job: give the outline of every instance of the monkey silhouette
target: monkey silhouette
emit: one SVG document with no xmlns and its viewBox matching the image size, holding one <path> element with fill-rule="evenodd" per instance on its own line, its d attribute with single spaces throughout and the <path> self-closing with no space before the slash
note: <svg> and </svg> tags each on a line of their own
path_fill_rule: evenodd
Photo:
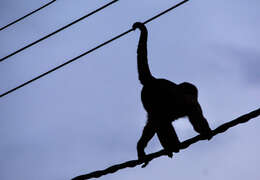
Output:
<svg viewBox="0 0 260 180">
<path fill-rule="evenodd" d="M 141 93 L 141 98 L 144 108 L 147 112 L 147 122 L 144 128 L 141 136 L 137 144 L 137 150 L 138 158 L 141 159 L 146 155 L 144 150 L 148 143 L 155 134 L 157 134 L 159 140 L 164 149 L 169 157 L 172 157 L 172 152 L 179 152 L 180 146 L 180 142 L 173 126 L 172 127 L 172 122 L 178 118 L 187 116 L 195 131 L 202 135 L 207 139 L 210 140 L 212 136 L 211 134 L 211 130 L 207 121 L 204 116 L 200 105 L 198 101 L 198 90 L 193 84 L 186 82 L 180 84 L 176 84 L 168 80 L 155 78 L 151 73 L 149 68 L 147 54 L 147 41 L 148 33 L 147 29 L 143 23 L 137 22 L 133 24 L 133 30 L 139 29 L 141 33 L 137 50 L 137 63 L 139 79 L 143 87 Z"/>
</svg>

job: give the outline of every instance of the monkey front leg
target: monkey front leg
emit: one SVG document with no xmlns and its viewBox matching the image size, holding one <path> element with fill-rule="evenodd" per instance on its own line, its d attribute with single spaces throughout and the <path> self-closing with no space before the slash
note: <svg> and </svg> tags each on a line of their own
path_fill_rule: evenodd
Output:
<svg viewBox="0 0 260 180">
<path fill-rule="evenodd" d="M 195 131 L 199 133 L 207 139 L 209 140 L 211 139 L 213 135 L 212 136 L 212 131 L 208 123 L 206 118 L 204 117 L 200 106 L 198 102 L 197 104 L 195 104 L 191 110 L 191 111 L 188 116 L 189 120 L 191 123 Z"/>
</svg>

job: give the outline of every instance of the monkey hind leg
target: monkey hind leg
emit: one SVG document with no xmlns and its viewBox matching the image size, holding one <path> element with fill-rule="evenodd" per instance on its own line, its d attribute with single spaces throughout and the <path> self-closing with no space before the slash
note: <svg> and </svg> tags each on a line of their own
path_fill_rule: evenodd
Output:
<svg viewBox="0 0 260 180">
<path fill-rule="evenodd" d="M 144 128 L 143 131 L 142 135 L 137 144 L 137 148 L 138 158 L 140 159 L 144 158 L 145 154 L 145 151 L 144 150 L 148 143 L 154 135 L 155 133 L 155 126 L 151 123 L 149 119 L 148 119 L 147 123 Z"/>
<path fill-rule="evenodd" d="M 164 123 L 159 125 L 158 124 L 157 135 L 161 144 L 168 154 L 169 157 L 172 157 L 172 152 L 179 152 L 180 146 L 180 142 L 174 128 L 170 122 L 168 123 Z"/>
</svg>

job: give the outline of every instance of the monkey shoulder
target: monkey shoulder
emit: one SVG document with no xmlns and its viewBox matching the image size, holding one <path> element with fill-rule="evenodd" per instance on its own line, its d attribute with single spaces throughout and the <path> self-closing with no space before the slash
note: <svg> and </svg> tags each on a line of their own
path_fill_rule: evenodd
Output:
<svg viewBox="0 0 260 180">
<path fill-rule="evenodd" d="M 198 95 L 198 88 L 194 85 L 190 83 L 186 82 L 182 82 L 184 83 L 178 84 L 179 91 L 183 92 L 185 94 L 189 94 L 197 97 Z"/>
</svg>

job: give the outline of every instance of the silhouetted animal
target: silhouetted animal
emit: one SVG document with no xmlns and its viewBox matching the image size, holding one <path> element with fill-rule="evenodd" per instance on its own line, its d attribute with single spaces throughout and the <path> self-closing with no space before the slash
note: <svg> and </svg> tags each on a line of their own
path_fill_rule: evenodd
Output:
<svg viewBox="0 0 260 180">
<path fill-rule="evenodd" d="M 151 71 L 150 73 L 147 57 L 147 39 L 148 33 L 144 24 L 138 22 L 133 24 L 133 29 L 139 28 L 141 32 L 137 52 L 137 59 L 139 79 L 143 87 L 141 93 L 141 99 L 144 107 L 148 114 L 147 124 L 145 126 L 141 137 L 137 144 L 137 151 L 139 160 L 145 156 L 144 149 L 156 132 L 160 142 L 166 151 L 169 157 L 172 157 L 172 152 L 179 152 L 180 146 L 180 142 L 171 122 L 181 117 L 187 116 L 195 131 L 196 131 L 208 139 L 212 137 L 210 128 L 207 121 L 204 117 L 199 103 L 198 102 L 198 91 L 195 85 L 185 82 L 180 84 L 176 84 L 165 79 L 158 79 L 152 76 Z"/>
</svg>

